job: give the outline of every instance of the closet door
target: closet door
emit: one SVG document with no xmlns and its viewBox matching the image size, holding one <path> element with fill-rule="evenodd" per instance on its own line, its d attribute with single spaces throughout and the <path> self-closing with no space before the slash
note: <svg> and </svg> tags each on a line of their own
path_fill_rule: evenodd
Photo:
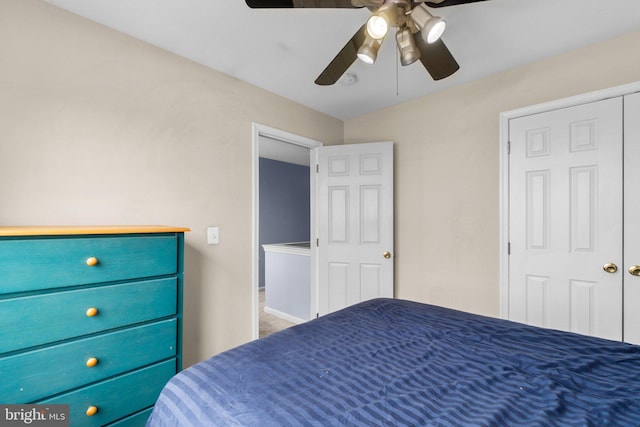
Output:
<svg viewBox="0 0 640 427">
<path fill-rule="evenodd" d="M 510 245 L 509 268 L 509 319 L 520 322 L 617 340 L 622 340 L 622 157 L 623 140 L 622 119 L 622 97 L 587 104 L 509 120 L 510 151 L 509 170 L 509 237 Z"/>
<path fill-rule="evenodd" d="M 624 314 L 624 340 L 636 344 L 640 344 L 640 275 L 640 225 L 640 199 L 638 195 L 640 188 L 640 92 L 624 97 L 624 106 L 625 128 L 624 132 L 625 146 L 624 152 L 625 162 L 624 176 L 625 182 L 624 191 L 625 195 L 624 212 L 625 216 L 624 225 Z"/>
</svg>

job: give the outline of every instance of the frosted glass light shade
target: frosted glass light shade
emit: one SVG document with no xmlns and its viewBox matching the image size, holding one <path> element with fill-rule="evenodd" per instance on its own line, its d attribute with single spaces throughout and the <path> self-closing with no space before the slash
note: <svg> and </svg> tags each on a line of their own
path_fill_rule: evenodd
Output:
<svg viewBox="0 0 640 427">
<path fill-rule="evenodd" d="M 440 39 L 446 28 L 446 22 L 442 18 L 438 17 L 434 17 L 428 21 L 426 25 L 422 30 L 421 34 L 423 38 L 427 43 L 431 44 Z"/>
<path fill-rule="evenodd" d="M 376 60 L 378 51 L 381 45 L 381 41 L 373 38 L 367 35 L 363 44 L 359 49 L 357 53 L 357 57 L 364 62 L 368 64 L 373 64 Z"/>
<path fill-rule="evenodd" d="M 440 17 L 434 16 L 428 11 L 424 5 L 419 5 L 414 8 L 411 13 L 411 18 L 421 31 L 421 37 L 429 44 L 433 43 L 441 37 L 446 27 L 446 22 Z"/>
<path fill-rule="evenodd" d="M 368 35 L 374 39 L 381 39 L 385 37 L 389 29 L 389 25 L 387 21 L 383 16 L 377 15 L 372 15 L 367 22 L 367 31 Z"/>
</svg>

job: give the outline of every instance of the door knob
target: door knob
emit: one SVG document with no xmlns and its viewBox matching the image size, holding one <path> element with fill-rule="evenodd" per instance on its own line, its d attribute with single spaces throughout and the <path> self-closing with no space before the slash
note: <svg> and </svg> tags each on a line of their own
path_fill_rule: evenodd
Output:
<svg viewBox="0 0 640 427">
<path fill-rule="evenodd" d="M 632 265 L 628 270 L 628 272 L 632 275 L 636 276 L 640 276 L 640 265 Z"/>
<path fill-rule="evenodd" d="M 608 263 L 604 265 L 603 266 L 603 270 L 609 273 L 613 273 L 617 272 L 618 268 L 616 264 L 614 263 Z"/>
<path fill-rule="evenodd" d="M 390 251 L 386 251 L 383 253 L 383 257 L 386 259 L 389 259 L 391 257 L 391 253 Z"/>
</svg>

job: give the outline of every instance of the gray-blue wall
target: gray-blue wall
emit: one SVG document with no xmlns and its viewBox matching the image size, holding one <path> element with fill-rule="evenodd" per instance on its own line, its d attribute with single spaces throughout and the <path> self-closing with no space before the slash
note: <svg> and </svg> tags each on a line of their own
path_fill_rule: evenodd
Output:
<svg viewBox="0 0 640 427">
<path fill-rule="evenodd" d="M 262 244 L 310 241 L 310 167 L 302 166 L 268 159 L 259 158 L 259 236 L 260 252 L 259 275 L 259 286 L 264 287 L 264 262 L 265 256 Z"/>
</svg>

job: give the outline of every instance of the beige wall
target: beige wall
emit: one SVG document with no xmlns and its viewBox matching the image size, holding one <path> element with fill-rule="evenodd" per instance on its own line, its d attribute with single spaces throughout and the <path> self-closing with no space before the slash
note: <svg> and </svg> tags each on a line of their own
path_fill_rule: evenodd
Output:
<svg viewBox="0 0 640 427">
<path fill-rule="evenodd" d="M 522 67 L 397 106 L 349 120 L 345 124 L 345 143 L 356 143 L 374 140 L 392 140 L 396 142 L 396 296 L 495 316 L 499 314 L 499 118 L 500 112 L 615 86 L 640 80 L 640 31 L 613 40 Z"/>
<path fill-rule="evenodd" d="M 0 225 L 65 224 L 164 224 L 190 227 L 193 231 L 186 236 L 185 325 L 185 366 L 251 338 L 251 297 L 252 121 L 332 144 L 343 142 L 342 122 L 95 24 L 37 0 L 1 0 L 0 5 Z M 206 246 L 205 226 L 220 226 L 221 242 L 219 246 Z"/>
</svg>

